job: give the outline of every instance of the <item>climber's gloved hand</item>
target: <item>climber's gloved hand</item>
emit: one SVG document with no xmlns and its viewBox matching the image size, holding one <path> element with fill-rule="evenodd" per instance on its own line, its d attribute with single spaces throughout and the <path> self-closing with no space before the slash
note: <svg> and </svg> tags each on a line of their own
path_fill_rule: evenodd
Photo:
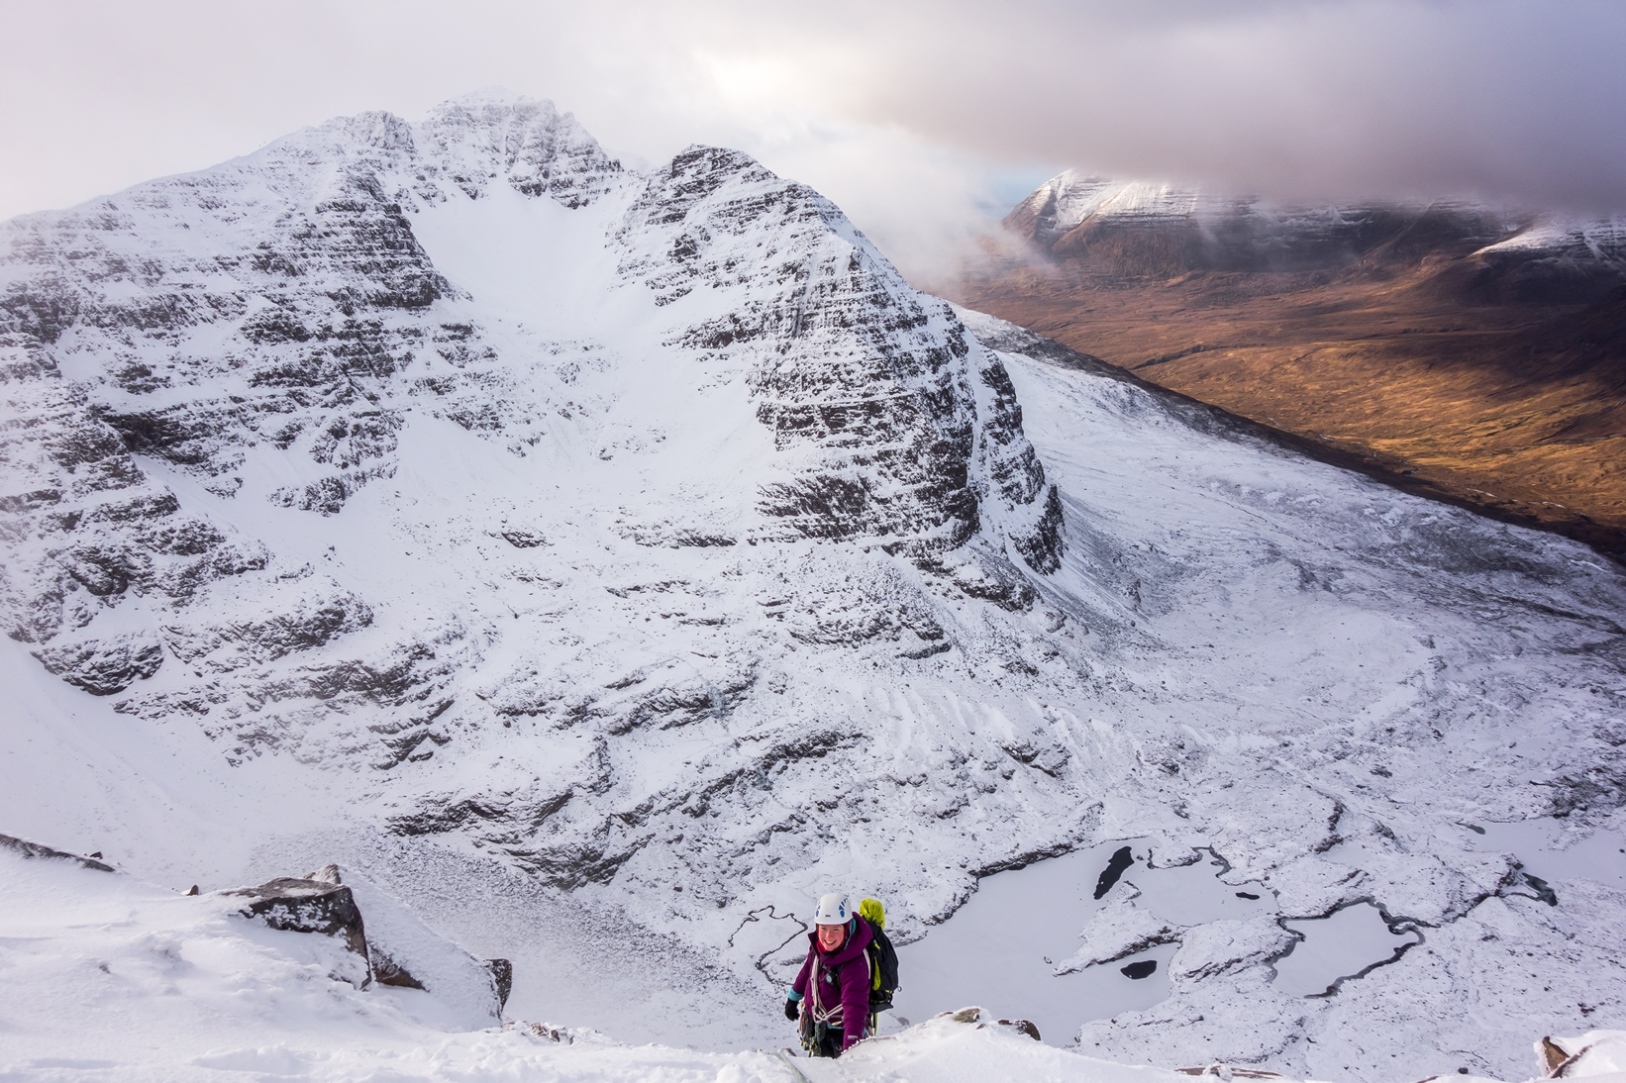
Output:
<svg viewBox="0 0 1626 1083">
<path fill-rule="evenodd" d="M 799 1001 L 787 998 L 785 1006 L 785 1015 L 788 1020 L 795 1021 L 799 1018 Z"/>
</svg>

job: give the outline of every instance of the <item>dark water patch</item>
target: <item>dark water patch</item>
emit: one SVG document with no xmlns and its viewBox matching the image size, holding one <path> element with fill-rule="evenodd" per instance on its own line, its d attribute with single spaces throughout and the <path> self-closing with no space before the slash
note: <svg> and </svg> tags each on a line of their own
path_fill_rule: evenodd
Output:
<svg viewBox="0 0 1626 1083">
<path fill-rule="evenodd" d="M 1157 971 L 1157 960 L 1153 960 L 1141 960 L 1130 963 L 1120 968 L 1120 972 L 1127 977 L 1136 980 L 1145 979 Z"/>
<path fill-rule="evenodd" d="M 1094 899 L 1101 900 L 1119 880 L 1124 872 L 1134 863 L 1131 846 L 1123 846 L 1114 852 L 1098 879 L 1094 893 Z"/>
</svg>

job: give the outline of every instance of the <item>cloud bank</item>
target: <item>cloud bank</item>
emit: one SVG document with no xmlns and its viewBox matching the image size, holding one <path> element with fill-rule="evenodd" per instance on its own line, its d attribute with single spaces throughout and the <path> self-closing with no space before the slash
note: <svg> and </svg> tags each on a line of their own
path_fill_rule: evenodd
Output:
<svg viewBox="0 0 1626 1083">
<path fill-rule="evenodd" d="M 636 162 L 655 163 L 692 141 L 734 145 L 830 194 L 907 269 L 920 275 L 1039 180 L 1066 167 L 1301 198 L 1473 195 L 1532 206 L 1594 211 L 1626 209 L 1626 7 L 1615 0 L 1146 0 L 1114 3 L 1056 0 L 773 3 L 715 0 L 583 4 L 536 0 L 281 0 L 161 0 L 115 5 L 85 0 L 0 0 L 0 216 L 79 201 L 155 175 L 202 167 L 329 116 L 380 107 L 411 117 L 446 98 L 490 84 L 553 99 L 576 114 L 614 152 Z"/>
</svg>

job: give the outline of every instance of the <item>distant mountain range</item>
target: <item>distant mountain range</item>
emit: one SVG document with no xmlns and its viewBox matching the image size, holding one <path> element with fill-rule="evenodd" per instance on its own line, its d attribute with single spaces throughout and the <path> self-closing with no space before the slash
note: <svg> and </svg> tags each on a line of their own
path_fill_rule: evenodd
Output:
<svg viewBox="0 0 1626 1083">
<path fill-rule="evenodd" d="M 1582 304 L 1602 300 L 1626 281 L 1626 218 L 1585 220 L 1523 213 L 1462 200 L 1341 205 L 1297 205 L 1248 197 L 1224 197 L 1197 189 L 1086 177 L 1067 171 L 1034 191 L 1007 216 L 1006 226 L 1081 272 L 1121 279 L 1174 276 L 1198 272 L 1263 273 L 1324 273 L 1387 268 L 1400 272 L 1426 260 L 1460 259 L 1467 267 L 1453 269 L 1452 278 L 1466 300 L 1485 302 L 1546 302 Z"/>
<path fill-rule="evenodd" d="M 1040 331 L 1157 383 L 1305 439 L 1307 449 L 1415 489 L 1585 539 L 1608 553 L 1626 553 L 1626 479 L 1615 466 L 1626 451 L 1626 217 L 1584 219 L 1517 211 L 1459 200 L 1338 206 L 1290 204 L 1163 185 L 1084 177 L 1069 171 L 1040 186 L 1008 215 L 1005 226 L 1028 246 L 1028 256 L 998 249 L 970 268 L 956 295 L 963 301 Z"/>
</svg>

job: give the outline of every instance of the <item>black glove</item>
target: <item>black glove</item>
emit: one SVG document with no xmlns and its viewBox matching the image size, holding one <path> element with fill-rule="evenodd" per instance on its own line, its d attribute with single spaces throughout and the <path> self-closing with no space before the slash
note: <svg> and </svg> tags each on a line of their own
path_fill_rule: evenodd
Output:
<svg viewBox="0 0 1626 1083">
<path fill-rule="evenodd" d="M 785 1015 L 787 1019 L 794 1022 L 798 1019 L 800 1014 L 799 1001 L 793 999 L 787 998 L 785 1006 Z"/>
</svg>

